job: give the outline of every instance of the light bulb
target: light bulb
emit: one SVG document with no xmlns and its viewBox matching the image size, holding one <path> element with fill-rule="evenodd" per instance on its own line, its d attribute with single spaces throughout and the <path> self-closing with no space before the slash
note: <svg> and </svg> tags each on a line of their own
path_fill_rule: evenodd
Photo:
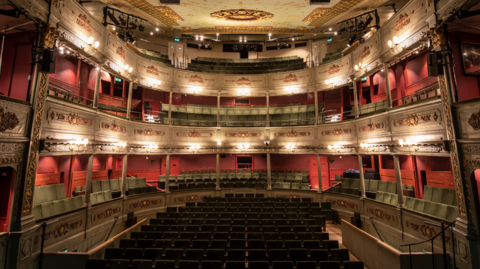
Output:
<svg viewBox="0 0 480 269">
<path fill-rule="evenodd" d="M 128 70 L 129 66 L 127 63 L 124 68 L 126 70 Z"/>
<path fill-rule="evenodd" d="M 335 32 L 334 31 L 334 35 L 337 35 L 339 33 Z"/>
<path fill-rule="evenodd" d="M 150 32 L 150 35 L 153 35 L 153 32 Z"/>
<path fill-rule="evenodd" d="M 89 44 L 93 44 L 94 42 L 94 38 L 93 37 L 89 37 L 88 42 Z"/>
<path fill-rule="evenodd" d="M 393 42 L 394 44 L 398 44 L 398 39 L 395 35 L 393 38 Z"/>
<path fill-rule="evenodd" d="M 355 67 L 355 70 L 358 70 L 358 65 L 355 65 L 354 69 Z"/>
<path fill-rule="evenodd" d="M 393 44 L 391 40 L 388 40 L 388 46 L 391 48 Z"/>
<path fill-rule="evenodd" d="M 399 143 L 403 148 L 404 142 L 402 139 L 399 139 Z"/>
<path fill-rule="evenodd" d="M 115 25 L 114 27 L 113 25 L 112 30 L 114 30 L 115 32 L 116 28 Z"/>
<path fill-rule="evenodd" d="M 131 73 L 133 69 L 131 66 L 128 70 L 129 73 Z"/>
<path fill-rule="evenodd" d="M 329 28 L 329 31 L 332 31 L 332 28 Z"/>
<path fill-rule="evenodd" d="M 99 46 L 99 41 L 96 41 L 94 44 L 94 48 L 98 48 Z"/>
<path fill-rule="evenodd" d="M 326 79 L 325 84 L 329 84 L 329 80 L 327 80 Z"/>
<path fill-rule="evenodd" d="M 155 28 L 155 31 L 159 31 L 159 28 Z"/>
</svg>

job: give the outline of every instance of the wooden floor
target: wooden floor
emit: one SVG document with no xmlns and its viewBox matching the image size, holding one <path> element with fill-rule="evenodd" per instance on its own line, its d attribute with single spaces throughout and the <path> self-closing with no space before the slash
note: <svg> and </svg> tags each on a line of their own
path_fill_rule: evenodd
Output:
<svg viewBox="0 0 480 269">
<path fill-rule="evenodd" d="M 326 230 L 329 234 L 330 241 L 331 240 L 337 240 L 339 243 L 339 247 L 343 249 L 345 249 L 347 248 L 343 245 L 342 236 L 341 224 L 336 223 L 336 224 L 327 223 L 326 226 L 327 226 Z M 360 261 L 351 253 L 349 253 L 350 259 L 352 261 Z M 365 269 L 369 269 L 365 266 L 364 267 Z"/>
</svg>

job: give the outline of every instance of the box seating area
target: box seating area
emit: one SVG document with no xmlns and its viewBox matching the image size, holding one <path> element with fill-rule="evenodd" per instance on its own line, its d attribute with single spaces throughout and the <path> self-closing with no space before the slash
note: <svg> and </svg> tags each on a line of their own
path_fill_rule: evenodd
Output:
<svg viewBox="0 0 480 269">
<path fill-rule="evenodd" d="M 363 115 L 371 113 L 378 111 L 384 110 L 388 108 L 388 105 L 387 100 L 384 100 L 364 105 L 359 105 L 359 115 Z"/>
<path fill-rule="evenodd" d="M 238 269 L 267 269 L 271 268 L 280 269 L 290 268 L 305 269 L 341 269 L 364 269 L 364 262 L 350 261 L 348 249 L 339 249 L 338 241 L 329 239 L 325 223 L 332 215 L 331 204 L 313 202 L 308 198 L 261 198 L 259 194 L 244 198 L 244 194 L 234 194 L 238 197 L 210 198 L 202 203 L 188 202 L 185 207 L 168 207 L 166 212 L 157 213 L 156 219 L 150 219 L 149 225 L 141 225 L 141 231 L 131 232 L 130 239 L 121 239 L 117 248 L 105 248 L 104 259 L 87 260 L 87 269 L 106 269 L 108 264 L 110 269 L 148 269 L 154 268 L 163 269 Z"/>
<path fill-rule="evenodd" d="M 341 51 L 342 51 L 341 49 L 334 52 L 328 53 L 327 53 L 323 59 L 322 63 L 324 63 L 336 60 L 341 58 Z"/>
<path fill-rule="evenodd" d="M 227 59 L 215 58 L 199 57 L 196 59 L 191 60 L 191 62 L 188 66 L 188 70 L 199 72 L 219 73 L 228 74 L 259 74 L 280 72 L 296 70 L 307 68 L 306 64 L 302 58 L 295 56 L 289 56 L 287 57 L 264 58 L 260 59 Z"/>
<path fill-rule="evenodd" d="M 148 186 L 146 182 L 146 178 L 137 178 L 134 177 L 130 178 L 126 178 L 126 187 L 127 195 L 131 195 L 149 193 L 153 193 L 157 191 L 156 187 L 154 186 Z"/>
<path fill-rule="evenodd" d="M 171 105 L 172 113 L 171 117 L 173 125 L 214 126 L 216 126 L 217 120 L 217 106 L 209 105 L 199 105 L 187 104 L 186 106 L 176 105 Z M 280 105 L 270 106 L 269 112 L 270 116 L 270 121 L 272 126 L 283 126 L 310 125 L 314 124 L 315 116 L 315 109 L 314 105 L 304 105 L 295 104 L 291 105 Z M 267 112 L 265 106 L 220 106 L 220 121 L 222 126 L 264 126 L 266 123 L 266 116 Z M 167 112 L 170 108 L 169 104 L 162 104 L 162 110 Z M 323 110 L 323 104 L 319 104 L 319 111 Z"/>
<path fill-rule="evenodd" d="M 144 49 L 139 49 L 143 54 L 143 56 L 142 57 L 150 60 L 154 62 L 165 66 L 172 67 L 171 61 L 168 57 L 168 55 L 164 55 L 158 52 L 148 50 Z"/>
<path fill-rule="evenodd" d="M 58 184 L 54 185 L 36 186 L 34 191 L 33 204 L 33 214 L 35 219 L 40 219 L 49 217 L 55 215 L 61 214 L 65 212 L 77 209 L 82 207 L 84 203 L 84 196 L 80 196 L 68 198 L 65 198 L 65 188 L 64 184 Z"/>
<path fill-rule="evenodd" d="M 302 171 L 298 170 L 291 171 L 293 170 L 272 170 L 271 172 L 272 184 L 272 188 L 295 189 L 302 189 L 306 190 L 310 189 L 309 180 L 309 174 L 307 169 Z"/>
<path fill-rule="evenodd" d="M 172 191 L 182 190 L 201 189 L 207 189 L 216 188 L 216 178 L 215 174 L 208 174 L 202 175 L 200 174 L 193 176 L 194 175 L 186 176 L 182 174 L 177 176 L 173 175 L 169 175 L 169 190 Z M 159 178 L 160 185 L 160 189 L 165 189 L 165 185 L 166 175 L 160 175 Z"/>
<path fill-rule="evenodd" d="M 393 194 L 397 194 L 397 187 L 395 181 L 384 181 L 378 180 L 372 179 L 374 180 L 365 179 L 365 188 L 366 194 L 373 197 L 378 191 L 385 192 Z M 360 179 L 343 178 L 342 176 L 341 181 L 341 185 L 331 188 L 331 193 L 341 193 L 355 195 L 360 195 Z M 366 173 L 363 175 L 365 176 L 368 174 Z"/>
</svg>

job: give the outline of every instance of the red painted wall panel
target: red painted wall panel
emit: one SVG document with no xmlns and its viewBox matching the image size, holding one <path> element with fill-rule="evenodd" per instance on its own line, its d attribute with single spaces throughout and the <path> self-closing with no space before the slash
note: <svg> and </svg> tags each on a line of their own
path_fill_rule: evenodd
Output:
<svg viewBox="0 0 480 269">
<path fill-rule="evenodd" d="M 406 82 L 406 86 L 408 87 L 428 77 L 427 64 L 427 59 L 426 61 L 427 53 L 422 53 L 415 57 L 411 58 L 408 59 L 405 66 Z"/>
<path fill-rule="evenodd" d="M 26 101 L 27 97 L 28 78 L 31 66 L 30 67 L 31 57 L 31 47 L 34 42 L 35 36 L 35 32 L 24 32 L 20 33 L 7 35 L 5 41 L 2 63 L 2 68 L 0 76 L 0 92 L 5 96 Z"/>
<path fill-rule="evenodd" d="M 274 105 L 293 104 L 306 104 L 308 103 L 308 99 L 307 94 L 294 94 L 296 95 L 286 96 L 273 96 L 269 98 L 269 101 L 270 105 Z"/>
<path fill-rule="evenodd" d="M 77 155 L 75 160 L 73 171 L 87 171 L 88 169 L 88 155 Z M 99 171 L 106 170 L 106 155 L 98 154 L 99 155 L 95 155 L 94 154 L 92 171 Z"/>
<path fill-rule="evenodd" d="M 56 169 L 57 163 L 57 157 L 55 156 L 40 156 L 38 160 L 37 170 L 37 174 L 52 173 L 54 173 Z"/>
<path fill-rule="evenodd" d="M 262 169 L 266 170 L 267 168 L 267 159 L 266 154 L 264 159 L 262 156 L 262 154 L 254 154 L 253 157 L 253 169 L 257 169 L 262 170 Z"/>
<path fill-rule="evenodd" d="M 56 57 L 55 73 L 50 75 L 50 77 L 71 85 L 77 86 L 77 73 L 78 59 L 72 56 L 58 54 L 57 59 Z"/>
</svg>

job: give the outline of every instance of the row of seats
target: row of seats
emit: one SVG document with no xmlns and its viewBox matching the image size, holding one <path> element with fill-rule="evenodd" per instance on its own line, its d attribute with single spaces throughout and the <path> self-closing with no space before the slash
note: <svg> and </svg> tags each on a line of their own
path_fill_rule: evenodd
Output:
<svg viewBox="0 0 480 269">
<path fill-rule="evenodd" d="M 144 49 L 138 49 L 143 53 L 142 57 L 165 66 L 172 67 L 171 61 L 168 57 L 168 55 L 164 55 L 158 52 Z"/>
<path fill-rule="evenodd" d="M 52 201 L 65 199 L 65 185 L 63 184 L 57 184 L 53 185 L 37 186 L 34 189 L 34 195 L 33 204 L 36 205 L 48 202 L 52 202 Z"/>
<path fill-rule="evenodd" d="M 336 60 L 341 58 L 342 57 L 341 52 L 343 50 L 338 50 L 334 52 L 327 53 L 323 59 L 322 63 L 324 63 Z"/>
<path fill-rule="evenodd" d="M 169 181 L 169 190 L 172 191 L 188 190 L 195 189 L 212 189 L 216 188 L 216 183 L 214 182 L 209 182 L 189 183 L 177 183 L 177 181 Z M 165 182 L 160 182 L 160 187 L 161 189 L 165 189 Z"/>
<path fill-rule="evenodd" d="M 359 105 L 359 114 L 362 115 L 368 114 L 371 113 L 378 111 L 387 109 L 388 107 L 388 105 L 387 100 L 384 100 L 364 105 Z"/>
<path fill-rule="evenodd" d="M 226 174 L 230 175 L 235 174 L 246 174 L 244 175 L 252 174 L 254 178 L 256 174 L 266 175 L 268 170 L 261 169 L 263 170 L 257 169 L 223 169 L 220 170 L 221 178 L 225 178 L 225 176 L 221 176 Z M 180 176 L 185 175 L 185 176 L 190 175 L 194 176 L 197 175 L 212 175 L 216 173 L 216 170 L 180 170 Z M 295 170 L 287 169 L 285 170 L 279 169 L 277 170 L 271 170 L 272 177 L 278 174 L 296 174 L 294 175 L 300 174 L 307 177 L 309 173 L 308 170 Z M 178 180 L 178 174 L 177 177 Z"/>
<path fill-rule="evenodd" d="M 202 62 L 208 62 L 206 63 L 214 62 L 220 65 L 227 63 L 234 63 L 238 64 L 247 63 L 262 63 L 279 62 L 299 59 L 299 57 L 297 56 L 286 56 L 284 57 L 271 57 L 267 58 L 247 59 L 231 59 L 219 58 L 201 57 L 197 57 L 196 60 Z"/>
<path fill-rule="evenodd" d="M 162 110 L 167 111 L 171 108 L 173 116 L 174 112 L 185 114 L 191 114 L 210 115 L 217 116 L 217 106 L 211 105 L 198 105 L 194 104 L 180 105 L 171 105 L 162 103 Z M 264 106 L 220 106 L 219 112 L 221 116 L 248 116 L 267 115 L 267 108 Z M 315 112 L 315 108 L 314 105 L 305 105 L 293 104 L 291 105 L 275 105 L 269 106 L 269 115 L 276 115 L 296 113 L 300 113 Z M 318 104 L 319 110 L 321 112 L 323 108 L 323 104 Z"/>
<path fill-rule="evenodd" d="M 221 63 L 202 60 L 192 60 L 188 67 L 189 70 L 199 72 L 221 73 L 228 74 L 258 74 L 289 71 L 304 69 L 307 65 L 302 58 L 295 59 L 271 62 L 268 61 L 254 62 Z"/>
<path fill-rule="evenodd" d="M 294 189 L 309 190 L 310 188 L 310 187 L 309 183 L 296 183 L 285 182 L 281 183 L 272 183 L 272 188 L 290 189 Z"/>
<path fill-rule="evenodd" d="M 114 194 L 120 194 L 121 192 L 121 185 L 122 179 L 118 178 L 119 179 L 109 179 L 92 181 L 92 193 L 94 193 L 104 191 L 111 191 L 113 195 Z"/>
<path fill-rule="evenodd" d="M 153 268 L 158 269 L 221 269 L 245 269 L 245 263 L 241 261 L 231 261 L 223 262 L 219 260 L 204 260 L 200 262 L 196 260 L 182 260 L 177 263 L 175 260 L 158 260 L 154 258 L 152 259 L 132 259 L 131 261 L 127 259 L 113 259 L 109 260 L 103 259 L 95 259 L 87 260 L 86 268 L 91 269 L 106 269 L 107 267 L 111 269 L 149 269 Z M 295 264 L 291 261 L 277 261 L 272 261 L 271 265 L 268 261 L 251 261 L 247 264 L 249 269 L 293 269 Z M 319 261 L 318 263 L 315 261 L 296 261 L 296 269 L 316 269 L 318 267 L 322 269 L 341 269 L 340 262 L 336 261 Z M 363 269 L 364 265 L 363 262 L 353 261 L 343 261 L 343 269 Z M 156 257 L 157 254 L 150 254 L 150 249 L 147 257 Z M 316 254 L 314 255 L 321 258 L 323 252 L 317 251 L 321 254 Z M 153 249 L 151 253 L 156 253 Z M 153 265 L 151 264 L 154 259 Z"/>
<path fill-rule="evenodd" d="M 425 185 L 424 187 L 423 200 L 430 201 L 437 203 L 440 203 L 448 205 L 456 205 L 455 193 L 454 189 L 443 188 L 439 187 Z"/>
<path fill-rule="evenodd" d="M 147 178 L 138 178 L 132 177 L 134 178 L 127 178 L 126 181 L 126 190 L 128 195 L 140 194 L 145 193 L 152 193 L 157 191 L 156 187 L 154 186 L 147 186 L 146 179 Z"/>
<path fill-rule="evenodd" d="M 434 202 L 426 200 L 418 199 L 410 197 L 404 197 L 405 207 L 409 209 L 429 215 L 448 220 L 453 221 L 457 218 L 459 214 L 457 206 L 448 205 Z M 397 195 L 392 194 L 388 193 L 378 192 L 375 200 L 387 203 L 397 206 L 398 204 L 398 199 Z"/>
<path fill-rule="evenodd" d="M 75 196 L 77 197 L 65 198 L 67 199 L 56 200 L 39 204 L 34 204 L 32 210 L 33 215 L 36 220 L 49 217 L 71 211 L 83 207 L 84 203 L 85 196 Z"/>
</svg>

